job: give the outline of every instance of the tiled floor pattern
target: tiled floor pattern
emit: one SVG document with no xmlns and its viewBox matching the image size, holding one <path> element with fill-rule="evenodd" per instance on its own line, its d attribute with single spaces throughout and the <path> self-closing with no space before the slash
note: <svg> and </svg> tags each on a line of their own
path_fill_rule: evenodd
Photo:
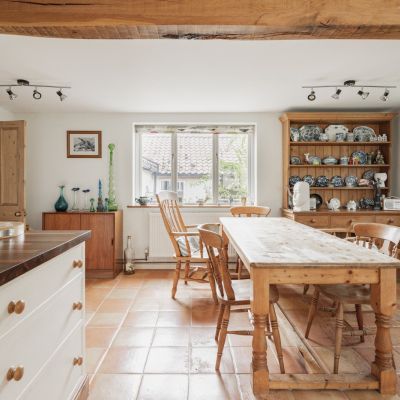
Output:
<svg viewBox="0 0 400 400">
<path fill-rule="evenodd" d="M 86 329 L 87 365 L 90 376 L 90 400 L 222 400 L 253 400 L 250 383 L 251 337 L 229 336 L 223 356 L 220 375 L 215 372 L 216 344 L 213 337 L 217 314 L 217 307 L 213 305 L 207 286 L 195 283 L 179 284 L 176 302 L 170 298 L 172 271 L 139 271 L 133 276 L 120 276 L 113 280 L 88 280 L 86 294 L 87 325 Z M 400 396 L 385 397 L 374 391 L 313 391 L 271 391 L 270 399 L 289 400 L 360 400 L 393 399 L 400 400 Z M 373 356 L 373 337 L 369 336 L 363 344 L 356 338 L 346 338 L 340 365 L 340 372 L 369 372 L 369 363 Z M 326 366 L 332 369 L 333 359 L 334 318 L 320 312 L 313 325 L 310 343 Z M 286 314 L 300 330 L 304 330 L 310 295 L 301 296 L 302 288 L 297 286 L 280 286 L 280 303 Z M 306 366 L 295 345 L 294 330 L 281 328 L 286 372 L 306 373 Z M 400 313 L 398 311 L 392 336 L 395 347 L 395 361 L 400 367 Z M 245 312 L 231 316 L 231 327 L 250 328 Z M 270 372 L 280 372 L 273 345 L 269 345 L 268 359 Z M 367 310 L 364 314 L 366 325 L 373 324 L 374 315 Z M 355 325 L 355 314 L 346 312 L 346 319 L 350 324 Z"/>
</svg>

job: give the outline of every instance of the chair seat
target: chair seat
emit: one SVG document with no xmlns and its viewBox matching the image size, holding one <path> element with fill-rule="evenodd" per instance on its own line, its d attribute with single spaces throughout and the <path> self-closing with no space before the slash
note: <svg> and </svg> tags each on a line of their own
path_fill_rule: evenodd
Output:
<svg viewBox="0 0 400 400">
<path fill-rule="evenodd" d="M 335 285 L 316 285 L 322 294 L 334 300 L 349 304 L 370 304 L 370 290 L 369 286 L 357 285 L 341 285 L 339 284 Z"/>
<path fill-rule="evenodd" d="M 219 296 L 220 300 L 225 302 L 245 304 L 250 304 L 250 295 L 252 286 L 252 282 L 249 278 L 245 280 L 236 280 L 232 281 L 232 287 L 234 291 L 235 295 L 235 300 L 233 301 L 228 299 L 225 293 L 223 297 Z M 269 303 L 276 303 L 279 299 L 279 293 L 276 285 L 270 285 L 270 290 Z"/>
</svg>

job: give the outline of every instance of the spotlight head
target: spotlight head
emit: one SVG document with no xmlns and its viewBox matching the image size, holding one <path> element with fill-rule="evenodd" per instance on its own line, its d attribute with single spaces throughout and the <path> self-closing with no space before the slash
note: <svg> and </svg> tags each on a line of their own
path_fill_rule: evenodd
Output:
<svg viewBox="0 0 400 400">
<path fill-rule="evenodd" d="M 331 97 L 336 100 L 338 100 L 341 92 L 342 92 L 342 90 L 337 88 L 335 92 Z"/>
<path fill-rule="evenodd" d="M 365 92 L 363 89 L 363 88 L 356 93 L 364 100 L 368 97 L 370 93 L 369 92 Z"/>
<path fill-rule="evenodd" d="M 384 93 L 380 98 L 381 101 L 387 101 L 388 99 L 389 93 L 390 93 L 388 89 L 385 89 Z"/>
<path fill-rule="evenodd" d="M 67 95 L 63 94 L 61 89 L 60 89 L 55 93 L 59 96 L 60 100 L 60 101 L 64 101 L 67 97 Z"/>
<path fill-rule="evenodd" d="M 42 95 L 36 88 L 33 92 L 33 97 L 36 101 L 37 100 L 41 99 Z"/>
<path fill-rule="evenodd" d="M 6 90 L 6 91 L 8 95 L 10 100 L 13 100 L 17 98 L 18 97 L 17 94 L 16 94 L 12 91 L 11 87 Z"/>
<path fill-rule="evenodd" d="M 313 90 L 312 89 L 310 93 L 307 97 L 308 100 L 310 101 L 314 101 L 316 98 L 315 91 Z"/>
</svg>

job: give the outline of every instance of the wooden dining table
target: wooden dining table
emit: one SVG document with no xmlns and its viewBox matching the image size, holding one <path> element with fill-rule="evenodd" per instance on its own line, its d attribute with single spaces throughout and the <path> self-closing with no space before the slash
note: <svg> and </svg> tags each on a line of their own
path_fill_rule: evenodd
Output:
<svg viewBox="0 0 400 400">
<path fill-rule="evenodd" d="M 254 328 L 252 344 L 252 381 L 254 395 L 268 394 L 269 389 L 377 389 L 383 394 L 396 394 L 396 375 L 393 358 L 390 331 L 391 321 L 396 309 L 396 268 L 400 268 L 400 262 L 375 250 L 371 250 L 310 227 L 285 218 L 242 218 L 224 217 L 220 219 L 224 232 L 250 274 L 252 282 L 252 293 L 251 304 Z M 269 288 L 270 284 L 371 284 L 371 305 L 375 314 L 376 325 L 375 348 L 375 358 L 371 366 L 371 374 L 333 374 L 329 373 L 315 374 L 269 374 L 267 360 L 267 343 L 265 333 L 268 318 Z"/>
</svg>

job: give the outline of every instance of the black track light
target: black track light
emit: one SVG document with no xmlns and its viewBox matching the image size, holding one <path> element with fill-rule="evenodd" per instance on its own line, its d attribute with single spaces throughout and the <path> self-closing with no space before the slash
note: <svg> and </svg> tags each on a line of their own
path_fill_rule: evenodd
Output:
<svg viewBox="0 0 400 400">
<path fill-rule="evenodd" d="M 60 89 L 55 93 L 59 96 L 60 100 L 60 101 L 64 101 L 67 97 L 67 95 L 63 94 L 61 89 Z"/>
<path fill-rule="evenodd" d="M 33 98 L 36 100 L 40 100 L 42 96 L 42 95 L 35 87 L 35 90 L 33 92 Z"/>
<path fill-rule="evenodd" d="M 380 98 L 380 100 L 385 101 L 389 100 L 388 99 L 389 93 L 390 93 L 388 89 L 386 88 L 383 95 Z"/>
<path fill-rule="evenodd" d="M 13 100 L 17 98 L 18 97 L 17 94 L 12 91 L 11 87 L 6 90 L 6 91 L 8 95 L 10 100 Z"/>
<path fill-rule="evenodd" d="M 336 89 L 335 93 L 331 96 L 333 99 L 338 100 L 341 92 L 342 92 L 342 90 L 337 88 Z"/>
<path fill-rule="evenodd" d="M 316 98 L 315 91 L 312 89 L 310 93 L 307 97 L 309 101 L 314 101 Z"/>
<path fill-rule="evenodd" d="M 360 97 L 364 100 L 366 100 L 370 93 L 369 92 L 365 92 L 364 89 L 365 88 L 363 88 L 356 93 L 360 96 L 362 96 Z"/>
</svg>

